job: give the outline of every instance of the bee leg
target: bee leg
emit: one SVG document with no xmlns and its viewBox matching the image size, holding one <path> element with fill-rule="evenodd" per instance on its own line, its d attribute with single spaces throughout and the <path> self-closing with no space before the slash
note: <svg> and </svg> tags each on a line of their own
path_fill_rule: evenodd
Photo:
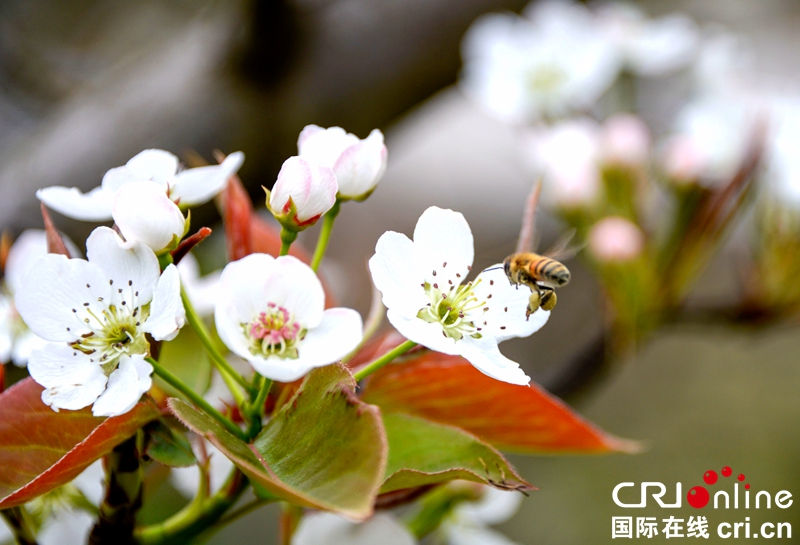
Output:
<svg viewBox="0 0 800 545">
<path fill-rule="evenodd" d="M 548 288 L 542 287 L 540 303 L 540 308 L 546 311 L 550 311 L 555 307 L 557 302 L 557 298 L 555 292 L 552 288 L 546 287 Z"/>
<path fill-rule="evenodd" d="M 528 306 L 526 312 L 526 321 L 529 319 L 530 315 L 537 311 L 540 307 L 541 303 L 541 292 L 537 289 L 532 290 L 529 300 Z"/>
</svg>

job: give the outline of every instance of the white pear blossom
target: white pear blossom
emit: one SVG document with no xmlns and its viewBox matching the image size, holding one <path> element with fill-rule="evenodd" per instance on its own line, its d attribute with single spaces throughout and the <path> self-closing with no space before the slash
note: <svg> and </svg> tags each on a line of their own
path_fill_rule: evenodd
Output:
<svg viewBox="0 0 800 545">
<path fill-rule="evenodd" d="M 678 114 L 675 125 L 675 133 L 665 142 L 662 160 L 664 170 L 675 181 L 697 181 L 705 185 L 714 185 L 729 180 L 741 165 L 753 137 L 758 115 L 742 101 L 713 96 L 708 96 L 696 100 L 688 104 Z"/>
<path fill-rule="evenodd" d="M 608 40 L 616 46 L 628 69 L 643 76 L 663 76 L 689 65 L 694 59 L 698 47 L 699 32 L 695 23 L 688 15 L 676 13 L 653 19 L 648 19 L 642 10 L 634 4 L 626 2 L 609 2 L 600 5 L 595 11 L 599 27 Z"/>
<path fill-rule="evenodd" d="M 39 258 L 31 268 L 16 298 L 17 307 L 24 320 L 35 333 L 50 342 L 31 353 L 28 368 L 33 378 L 44 387 L 43 402 L 55 409 L 77 410 L 92 404 L 95 416 L 111 416 L 128 412 L 151 385 L 152 366 L 144 360 L 149 353 L 148 332 L 155 340 L 169 340 L 175 337 L 186 320 L 180 296 L 179 272 L 172 264 L 161 274 L 156 254 L 141 242 L 124 242 L 111 228 L 98 227 L 87 240 L 87 260 L 49 254 Z"/>
<path fill-rule="evenodd" d="M 544 176 L 543 197 L 556 206 L 571 208 L 590 205 L 599 197 L 601 189 L 601 180 L 599 166 L 602 150 L 602 135 L 599 124 L 583 117 L 557 123 L 551 126 L 543 126 L 527 131 L 522 141 L 524 159 L 536 176 Z"/>
<path fill-rule="evenodd" d="M 521 503 L 523 495 L 518 493 L 498 490 L 488 486 L 484 486 L 482 495 L 477 501 L 464 503 L 457 506 L 452 513 L 442 524 L 437 532 L 448 545 L 515 545 L 515 543 L 499 532 L 492 530 L 489 526 L 503 523 L 512 517 L 517 511 Z"/>
<path fill-rule="evenodd" d="M 588 249 L 600 262 L 618 262 L 629 261 L 641 255 L 644 248 L 645 240 L 644 234 L 636 224 L 625 218 L 617 216 L 611 216 L 603 219 L 596 223 L 590 230 L 588 238 Z"/>
<path fill-rule="evenodd" d="M 420 217 L 415 228 L 413 241 L 402 234 L 390 231 L 383 234 L 377 242 L 376 253 L 368 262 L 375 286 L 381 291 L 389 322 L 405 337 L 436 351 L 466 358 L 480 371 L 493 378 L 515 384 L 528 384 L 530 379 L 517 364 L 499 353 L 498 342 L 514 337 L 529 336 L 543 326 L 549 317 L 549 312 L 540 310 L 525 319 L 529 296 L 528 288 L 518 289 L 511 285 L 500 265 L 485 270 L 473 281 L 466 282 L 473 260 L 473 237 L 468 224 L 460 213 L 431 206 Z"/>
<path fill-rule="evenodd" d="M 174 202 L 184 207 L 198 205 L 208 201 L 219 193 L 225 186 L 228 180 L 237 172 L 244 160 L 243 152 L 229 154 L 221 164 L 181 170 L 178 158 L 167 151 L 155 149 L 148 149 L 136 155 L 126 165 L 109 170 L 103 178 L 101 185 L 84 194 L 77 189 L 58 186 L 37 190 L 37 197 L 51 209 L 71 218 L 87 221 L 106 221 L 112 219 L 112 210 L 117 192 L 124 185 L 134 182 L 151 181 L 159 185 L 167 196 Z"/>
<path fill-rule="evenodd" d="M 304 516 L 301 520 L 292 539 L 292 545 L 415 545 L 416 541 L 410 531 L 399 521 L 389 513 L 378 513 L 362 523 L 355 523 L 332 513 L 320 512 L 311 512 Z"/>
<path fill-rule="evenodd" d="M 336 175 L 338 187 L 338 198 L 345 199 L 363 200 L 370 195 L 386 170 L 387 158 L 387 150 L 384 144 L 384 136 L 380 130 L 374 129 L 367 138 L 361 139 L 339 127 L 333 127 L 324 129 L 316 125 L 307 125 L 298 138 L 298 152 L 300 157 L 332 169 Z"/>
<path fill-rule="evenodd" d="M 765 175 L 768 189 L 772 198 L 790 209 L 800 210 L 800 100 L 793 98 L 777 101 L 773 106 L 771 119 L 773 124 L 771 137 L 765 155 L 766 170 Z"/>
<path fill-rule="evenodd" d="M 333 363 L 354 349 L 362 339 L 362 319 L 356 311 L 345 308 L 324 309 L 325 304 L 323 288 L 315 273 L 305 264 L 291 256 L 273 257 L 266 254 L 252 254 L 242 259 L 228 264 L 222 272 L 220 294 L 215 313 L 216 326 L 220 337 L 232 352 L 248 361 L 258 373 L 268 378 L 284 382 L 289 382 L 300 378 L 313 368 Z"/>
<path fill-rule="evenodd" d="M 620 62 L 616 49 L 595 27 L 591 14 L 584 6 L 570 2 L 545 1 L 532 4 L 524 18 L 511 14 L 490 14 L 479 18 L 468 31 L 462 43 L 463 70 L 460 84 L 466 94 L 502 120 L 516 123 L 527 122 L 538 119 L 558 117 L 589 108 L 610 86 L 618 74 Z"/>
<path fill-rule="evenodd" d="M 647 161 L 650 151 L 651 141 L 649 128 L 639 116 L 625 113 L 618 113 L 610 117 L 603 122 L 602 149 L 602 160 L 607 163 L 621 164 L 631 166 L 642 165 Z"/>
<path fill-rule="evenodd" d="M 285 228 L 296 231 L 311 226 L 325 213 L 333 207 L 338 189 L 335 172 L 329 167 L 317 164 L 296 155 L 286 160 L 281 168 L 276 182 L 269 194 L 268 207 L 276 218 Z"/>
</svg>

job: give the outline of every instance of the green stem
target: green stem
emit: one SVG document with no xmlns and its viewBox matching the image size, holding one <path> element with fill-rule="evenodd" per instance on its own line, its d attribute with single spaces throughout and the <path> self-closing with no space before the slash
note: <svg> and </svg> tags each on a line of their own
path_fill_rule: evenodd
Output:
<svg viewBox="0 0 800 545">
<path fill-rule="evenodd" d="M 185 310 L 187 320 L 197 334 L 210 356 L 213 363 L 217 369 L 223 376 L 227 375 L 252 395 L 256 393 L 251 386 L 239 373 L 235 371 L 227 361 L 220 353 L 216 347 L 205 324 L 196 312 L 186 292 L 182 286 L 181 291 L 181 297 Z"/>
<path fill-rule="evenodd" d="M 263 416 L 265 403 L 271 389 L 273 382 L 272 380 L 268 378 L 264 380 L 260 390 L 253 405 L 255 412 L 259 417 Z"/>
<path fill-rule="evenodd" d="M 22 505 L 4 510 L 0 510 L 0 518 L 4 519 L 12 532 L 17 544 L 22 545 L 37 545 L 37 541 L 29 523 L 30 516 Z"/>
<path fill-rule="evenodd" d="M 229 508 L 233 506 L 247 486 L 248 482 L 245 476 L 237 469 L 233 469 L 226 482 L 220 490 L 209 498 L 201 501 L 194 501 L 170 518 L 163 522 L 149 526 L 138 528 L 135 533 L 139 545 L 176 545 L 190 542 L 192 538 L 214 525 Z"/>
<path fill-rule="evenodd" d="M 354 374 L 354 378 L 359 382 L 382 367 L 417 346 L 417 343 L 407 340 L 406 341 L 364 367 Z"/>
<path fill-rule="evenodd" d="M 325 254 L 333 227 L 334 221 L 340 210 L 341 201 L 337 199 L 331 209 L 325 214 L 314 254 L 312 259 L 311 266 L 312 270 L 317 271 Z"/>
<path fill-rule="evenodd" d="M 218 411 L 177 377 L 168 371 L 152 358 L 147 358 L 147 361 L 153 366 L 155 374 L 161 378 L 171 386 L 180 392 L 185 396 L 194 404 L 220 423 L 235 436 L 240 438 L 246 441 L 245 433 L 232 422 Z"/>
<path fill-rule="evenodd" d="M 280 235 L 282 244 L 279 256 L 283 256 L 288 255 L 291 245 L 297 238 L 298 232 L 284 228 L 282 228 Z"/>
</svg>

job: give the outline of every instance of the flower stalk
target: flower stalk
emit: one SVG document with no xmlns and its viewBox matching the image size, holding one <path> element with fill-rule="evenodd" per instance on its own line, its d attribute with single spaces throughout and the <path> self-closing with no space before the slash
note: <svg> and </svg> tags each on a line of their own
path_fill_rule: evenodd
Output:
<svg viewBox="0 0 800 545">
<path fill-rule="evenodd" d="M 317 243 L 311 264 L 312 270 L 317 271 L 325 254 L 328 245 L 334 222 L 340 210 L 341 202 L 338 198 L 332 208 L 325 214 Z"/>
<path fill-rule="evenodd" d="M 418 344 L 409 340 L 407 340 L 395 348 L 367 365 L 354 374 L 355 381 L 360 381 L 407 352 L 416 346 Z"/>
<path fill-rule="evenodd" d="M 28 513 L 23 506 L 19 506 L 4 510 L 0 510 L 0 515 L 5 521 L 12 532 L 16 541 L 20 545 L 38 545 L 34 534 L 30 526 Z"/>
</svg>

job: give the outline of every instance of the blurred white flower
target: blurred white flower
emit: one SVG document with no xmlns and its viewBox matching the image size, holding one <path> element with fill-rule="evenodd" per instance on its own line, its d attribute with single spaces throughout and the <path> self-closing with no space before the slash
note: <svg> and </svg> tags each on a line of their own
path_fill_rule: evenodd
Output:
<svg viewBox="0 0 800 545">
<path fill-rule="evenodd" d="M 800 100 L 793 98 L 778 101 L 773 104 L 771 120 L 771 133 L 764 159 L 766 167 L 765 177 L 769 191 L 775 200 L 785 206 L 796 209 L 800 209 Z"/>
<path fill-rule="evenodd" d="M 212 315 L 219 296 L 221 270 L 214 271 L 204 276 L 200 276 L 200 268 L 196 258 L 189 252 L 181 260 L 177 266 L 181 279 L 181 283 L 198 315 L 203 317 Z"/>
<path fill-rule="evenodd" d="M 332 169 L 336 175 L 339 199 L 363 200 L 372 192 L 385 172 L 387 161 L 387 150 L 384 144 L 384 136 L 380 130 L 374 129 L 366 139 L 360 139 L 338 127 L 324 129 L 316 125 L 307 125 L 298 138 L 298 151 L 300 157 Z"/>
<path fill-rule="evenodd" d="M 443 523 L 438 532 L 444 539 L 448 545 L 514 545 L 514 543 L 504 535 L 487 527 L 505 522 L 517 512 L 522 501 L 522 494 L 514 492 L 498 490 L 488 486 L 484 486 L 482 496 L 477 501 L 463 503 L 457 506 L 451 515 Z"/>
<path fill-rule="evenodd" d="M 151 385 L 152 366 L 143 359 L 149 354 L 148 333 L 158 340 L 169 340 L 175 337 L 185 321 L 177 269 L 172 264 L 161 274 L 157 258 L 151 249 L 139 242 L 124 242 L 111 228 L 99 227 L 87 239 L 87 261 L 51 254 L 40 257 L 31 268 L 16 296 L 17 307 L 24 320 L 35 333 L 50 342 L 31 353 L 28 366 L 31 376 L 45 388 L 41 400 L 56 411 L 60 408 L 76 410 L 92 404 L 95 416 L 111 416 L 128 412 Z"/>
<path fill-rule="evenodd" d="M 42 346 L 47 342 L 35 334 L 25 323 L 18 313 L 14 301 L 15 294 L 20 290 L 21 286 L 33 263 L 40 257 L 47 254 L 47 245 L 45 232 L 41 230 L 26 230 L 17 239 L 9 250 L 4 271 L 4 288 L 0 293 L 0 362 L 12 361 L 16 366 L 24 366 L 33 350 Z M 72 242 L 65 239 L 65 243 L 72 247 Z"/>
<path fill-rule="evenodd" d="M 462 45 L 463 69 L 460 84 L 465 93 L 503 121 L 522 123 L 538 119 L 558 117 L 589 108 L 613 83 L 619 71 L 619 58 L 615 48 L 594 26 L 591 13 L 581 5 L 573 2 L 546 1 L 532 4 L 525 19 L 512 14 L 489 14 L 476 20 L 465 36 Z"/>
<path fill-rule="evenodd" d="M 34 500 L 28 504 L 28 509 L 35 518 L 43 518 L 42 525 L 36 537 L 38 545 L 56 545 L 86 543 L 90 532 L 97 518 L 86 511 L 75 506 L 74 500 L 76 495 L 81 495 L 97 508 L 100 504 L 104 493 L 103 485 L 104 475 L 102 461 L 98 460 L 92 464 L 71 482 L 49 493 Z M 0 518 L 0 543 L 12 543 L 12 533 L 4 523 L 4 519 Z"/>
<path fill-rule="evenodd" d="M 117 191 L 126 184 L 133 182 L 151 181 L 159 185 L 163 191 L 172 201 L 185 207 L 197 205 L 207 202 L 223 189 L 230 178 L 237 172 L 244 160 L 243 152 L 229 154 L 221 164 L 190 169 L 180 170 L 178 158 L 166 151 L 155 149 L 149 149 L 140 153 L 128 161 L 126 165 L 109 170 L 103 178 L 101 185 L 84 194 L 77 189 L 57 186 L 38 190 L 36 194 L 39 199 L 50 208 L 68 217 L 86 221 L 104 221 L 112 219 L 112 209 Z"/>
<path fill-rule="evenodd" d="M 375 255 L 368 261 L 374 284 L 381 292 L 389 321 L 406 338 L 438 352 L 464 357 L 479 370 L 490 377 L 514 384 L 528 384 L 530 380 L 517 363 L 503 356 L 498 347 L 498 343 L 509 338 L 529 336 L 542 327 L 550 316 L 548 311 L 538 311 L 526 319 L 528 293 L 511 286 L 500 265 L 482 272 L 474 281 L 466 282 L 474 257 L 473 238 L 469 225 L 460 213 L 431 206 L 420 217 L 415 228 L 413 241 L 401 233 L 390 231 L 383 234 L 377 242 Z"/>
<path fill-rule="evenodd" d="M 112 215 L 116 225 L 127 242 L 140 241 L 157 253 L 165 249 L 174 249 L 188 228 L 187 221 L 178 207 L 167 195 L 159 184 L 149 181 L 125 183 L 116 193 L 112 209 Z"/>
<path fill-rule="evenodd" d="M 664 170 L 674 181 L 697 181 L 703 184 L 712 185 L 729 180 L 742 164 L 754 134 L 756 117 L 752 111 L 744 102 L 709 96 L 690 103 L 678 114 L 675 126 L 675 132 L 665 144 L 662 160 Z"/>
<path fill-rule="evenodd" d="M 215 313 L 216 326 L 220 337 L 230 350 L 250 363 L 257 372 L 265 377 L 283 382 L 290 382 L 303 376 L 313 368 L 334 363 L 355 348 L 362 339 L 362 321 L 360 315 L 352 309 L 342 308 L 325 309 L 325 297 L 321 283 L 310 267 L 291 256 L 273 257 L 266 254 L 253 254 L 225 266 L 221 276 L 221 290 Z"/>
<path fill-rule="evenodd" d="M 338 189 L 335 172 L 329 167 L 320 165 L 295 155 L 284 162 L 275 184 L 268 197 L 268 206 L 275 217 L 285 228 L 296 231 L 311 226 L 325 213 L 333 207 Z"/>
<path fill-rule="evenodd" d="M 689 16 L 679 13 L 668 15 L 655 19 L 649 19 L 636 4 L 625 2 L 609 2 L 598 5 L 595 12 L 600 29 L 609 41 L 616 46 L 628 69 L 643 76 L 663 76 L 689 65 L 696 55 L 699 39 L 699 32 L 695 23 Z"/>
<path fill-rule="evenodd" d="M 647 160 L 649 155 L 651 142 L 649 129 L 640 117 L 632 114 L 619 113 L 610 117 L 603 123 L 602 144 L 602 160 L 607 163 L 617 163 L 625 165 L 643 165 Z"/>
<path fill-rule="evenodd" d="M 534 174 L 544 178 L 543 197 L 556 206 L 567 208 L 591 205 L 599 195 L 601 188 L 599 165 L 602 150 L 601 129 L 594 121 L 583 118 L 577 118 L 548 126 L 540 126 L 527 132 L 523 140 L 523 155 Z"/>
<path fill-rule="evenodd" d="M 641 255 L 645 242 L 644 235 L 637 225 L 623 217 L 611 216 L 603 219 L 596 223 L 591 229 L 588 236 L 588 249 L 600 262 L 616 262 L 629 261 Z"/>
<path fill-rule="evenodd" d="M 755 56 L 746 37 L 732 33 L 720 26 L 712 25 L 704 29 L 693 71 L 697 86 L 702 93 L 723 96 L 739 93 L 750 85 L 749 79 L 754 75 L 756 63 Z"/>
<path fill-rule="evenodd" d="M 365 522 L 355 523 L 332 513 L 320 512 L 310 512 L 302 518 L 292 540 L 292 545 L 414 545 L 416 541 L 411 533 L 403 524 L 387 513 L 377 513 Z"/>
</svg>

